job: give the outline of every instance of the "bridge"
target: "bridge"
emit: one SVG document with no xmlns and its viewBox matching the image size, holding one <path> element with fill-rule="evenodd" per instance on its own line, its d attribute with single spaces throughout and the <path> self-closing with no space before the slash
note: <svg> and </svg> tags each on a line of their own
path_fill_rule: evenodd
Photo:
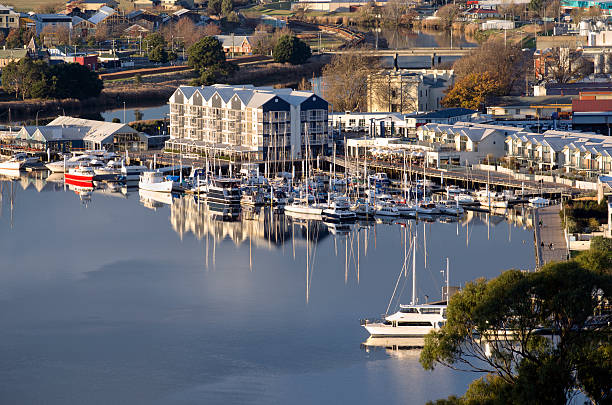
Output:
<svg viewBox="0 0 612 405">
<path fill-rule="evenodd" d="M 370 49 L 333 50 L 327 51 L 328 54 L 333 54 L 354 53 L 356 52 L 365 54 L 374 57 L 381 57 L 388 56 L 392 57 L 396 55 L 401 56 L 430 56 L 461 57 L 469 54 L 475 48 L 461 48 L 463 47 L 447 48 L 417 47 L 418 48 L 404 49 L 380 49 L 376 50 Z"/>
</svg>

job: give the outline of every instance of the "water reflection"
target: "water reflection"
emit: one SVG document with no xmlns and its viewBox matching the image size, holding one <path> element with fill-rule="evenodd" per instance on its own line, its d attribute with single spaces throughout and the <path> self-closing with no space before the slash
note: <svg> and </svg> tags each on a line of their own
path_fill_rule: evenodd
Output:
<svg viewBox="0 0 612 405">
<path fill-rule="evenodd" d="M 445 48 L 473 47 L 477 47 L 477 42 L 468 38 L 462 33 L 443 31 L 426 30 L 416 31 L 401 28 L 397 29 L 382 28 L 379 34 L 379 38 L 385 41 L 389 49 L 409 49 L 417 47 L 441 47 Z M 374 37 L 376 33 L 371 33 Z"/>
</svg>

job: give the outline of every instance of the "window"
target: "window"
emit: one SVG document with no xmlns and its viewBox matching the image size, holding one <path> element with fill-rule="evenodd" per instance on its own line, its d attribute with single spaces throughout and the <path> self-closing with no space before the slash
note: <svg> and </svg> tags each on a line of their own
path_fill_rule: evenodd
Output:
<svg viewBox="0 0 612 405">
<path fill-rule="evenodd" d="M 416 308 L 400 308 L 400 312 L 403 313 L 418 313 L 418 312 Z"/>
<path fill-rule="evenodd" d="M 430 322 L 418 321 L 414 321 L 410 322 L 399 322 L 398 321 L 397 326 L 432 326 L 432 323 Z"/>
<path fill-rule="evenodd" d="M 438 314 L 440 313 L 440 309 L 438 308 L 421 308 L 420 314 Z"/>
</svg>

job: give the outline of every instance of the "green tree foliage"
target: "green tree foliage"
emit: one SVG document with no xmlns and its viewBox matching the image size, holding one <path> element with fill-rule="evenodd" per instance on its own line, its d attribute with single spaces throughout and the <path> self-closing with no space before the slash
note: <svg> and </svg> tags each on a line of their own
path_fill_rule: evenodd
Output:
<svg viewBox="0 0 612 405">
<path fill-rule="evenodd" d="M 587 228 L 596 224 L 596 222 L 599 224 L 605 223 L 607 219 L 607 204 L 604 200 L 600 203 L 590 200 L 570 200 L 565 203 L 564 208 L 560 213 L 563 226 L 568 228 L 569 233 L 582 232 Z"/>
<path fill-rule="evenodd" d="M 473 73 L 466 76 L 457 82 L 447 93 L 441 103 L 446 107 L 460 107 L 474 109 L 479 109 L 488 101 L 491 96 L 500 95 L 502 84 L 497 81 L 495 77 L 487 72 L 482 73 Z"/>
<path fill-rule="evenodd" d="M 548 264 L 538 272 L 532 273 L 510 270 L 489 281 L 482 279 L 467 284 L 465 288 L 451 299 L 447 310 L 448 320 L 440 331 L 430 333 L 426 338 L 420 361 L 424 368 L 432 370 L 439 363 L 454 368 L 486 373 L 485 377 L 473 382 L 463 397 L 437 401 L 436 404 L 564 404 L 577 392 L 581 392 L 595 403 L 609 403 L 612 398 L 612 344 L 609 339 L 611 328 L 604 304 L 612 298 L 612 269 L 609 262 L 601 261 L 601 254 L 599 258 Z M 592 248 L 579 257 L 597 254 Z M 546 332 L 555 331 L 554 340 Z"/>
<path fill-rule="evenodd" d="M 225 53 L 219 40 L 211 36 L 207 36 L 194 43 L 188 50 L 188 65 L 193 68 L 200 75 L 199 79 L 194 80 L 194 85 L 210 85 L 224 80 L 235 71 L 236 66 L 226 61 Z"/>
<path fill-rule="evenodd" d="M 103 88 L 103 84 L 96 73 L 91 71 L 86 67 L 75 63 L 50 66 L 42 61 L 33 61 L 27 57 L 20 61 L 9 63 L 2 71 L 2 83 L 3 89 L 19 98 L 76 98 L 81 99 L 98 96 Z"/>
<path fill-rule="evenodd" d="M 162 45 L 157 45 L 149 51 L 148 55 L 148 59 L 152 62 L 160 63 L 164 63 L 168 62 L 169 58 L 168 57 L 168 53 Z"/>
<path fill-rule="evenodd" d="M 208 9 L 210 13 L 216 15 L 220 15 L 222 11 L 222 0 L 209 0 L 208 3 Z"/>
<path fill-rule="evenodd" d="M 221 13 L 226 16 L 233 11 L 234 7 L 233 0 L 222 0 L 221 7 Z"/>
<path fill-rule="evenodd" d="M 284 35 L 279 38 L 273 50 L 273 57 L 276 63 L 280 63 L 303 64 L 310 58 L 312 54 L 309 46 L 301 40 L 294 36 L 288 35 Z"/>
<path fill-rule="evenodd" d="M 167 44 L 162 34 L 158 32 L 154 32 L 146 36 L 143 41 L 143 44 L 146 50 L 149 52 L 159 46 L 160 46 L 165 49 Z"/>
</svg>

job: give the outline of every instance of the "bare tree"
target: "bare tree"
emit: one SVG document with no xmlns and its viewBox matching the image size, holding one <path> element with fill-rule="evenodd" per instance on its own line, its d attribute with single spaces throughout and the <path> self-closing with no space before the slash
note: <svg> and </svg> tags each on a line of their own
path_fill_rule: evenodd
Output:
<svg viewBox="0 0 612 405">
<path fill-rule="evenodd" d="M 457 18 L 460 14 L 461 10 L 458 5 L 454 4 L 448 4 L 441 7 L 437 10 L 436 15 L 441 21 L 442 25 L 445 29 L 450 29 Z"/>
<path fill-rule="evenodd" d="M 354 50 L 350 52 L 338 55 L 334 55 L 330 63 L 324 67 L 322 76 L 324 92 L 324 97 L 331 103 L 334 110 L 339 111 L 365 111 L 367 107 L 367 83 L 369 75 L 378 69 L 378 62 L 359 50 Z"/>
<path fill-rule="evenodd" d="M 418 96 L 420 80 L 416 76 L 408 75 L 403 75 L 398 72 L 387 70 L 378 70 L 380 71 L 371 73 L 368 79 L 368 92 L 369 110 L 374 110 L 378 111 L 408 113 L 418 111 Z"/>
<path fill-rule="evenodd" d="M 408 12 L 408 8 L 407 4 L 405 0 L 388 0 L 385 5 L 382 9 L 382 16 L 385 23 L 390 25 L 397 26 L 401 25 L 403 23 Z"/>
<path fill-rule="evenodd" d="M 54 26 L 48 25 L 43 28 L 41 33 L 43 38 L 43 42 L 48 45 L 69 45 L 71 41 L 70 40 L 71 35 L 70 31 L 67 27 L 63 26 Z"/>
<path fill-rule="evenodd" d="M 567 83 L 571 81 L 580 79 L 589 73 L 587 65 L 581 51 L 572 51 L 568 48 L 554 48 L 544 55 L 544 62 L 548 69 L 548 77 L 558 83 Z"/>
<path fill-rule="evenodd" d="M 209 23 L 203 28 L 202 35 L 207 36 L 212 36 L 219 35 L 221 32 L 219 26 L 213 23 Z"/>
</svg>

